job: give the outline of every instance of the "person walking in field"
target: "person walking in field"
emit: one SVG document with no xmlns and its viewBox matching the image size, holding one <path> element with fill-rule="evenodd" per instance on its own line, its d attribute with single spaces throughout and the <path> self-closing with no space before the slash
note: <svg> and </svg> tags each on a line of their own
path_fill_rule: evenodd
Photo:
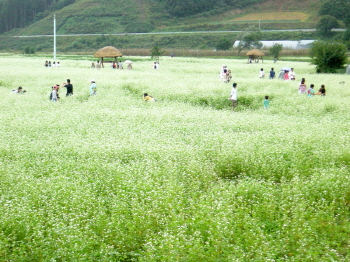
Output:
<svg viewBox="0 0 350 262">
<path fill-rule="evenodd" d="M 224 69 L 224 71 L 222 77 L 224 83 L 228 83 L 229 81 L 229 74 L 227 70 L 228 69 Z"/>
<path fill-rule="evenodd" d="M 296 75 L 294 69 L 295 68 L 291 68 L 291 70 L 288 74 L 289 78 L 289 80 L 295 80 Z"/>
<path fill-rule="evenodd" d="M 228 68 L 227 67 L 226 65 L 223 65 L 221 70 L 219 74 L 219 79 L 222 81 L 224 81 L 224 78 L 227 73 Z"/>
<path fill-rule="evenodd" d="M 90 95 L 96 95 L 97 90 L 97 86 L 96 85 L 95 80 L 91 80 L 90 83 L 91 81 L 90 90 Z"/>
<path fill-rule="evenodd" d="M 265 77 L 265 73 L 263 69 L 262 67 L 259 73 L 259 78 L 264 78 Z"/>
<path fill-rule="evenodd" d="M 59 100 L 60 99 L 58 91 L 59 91 L 59 85 L 56 85 L 52 87 L 52 91 L 50 95 L 50 100 L 55 102 Z"/>
<path fill-rule="evenodd" d="M 275 73 L 274 68 L 271 68 L 270 74 L 269 75 L 269 79 L 274 79 L 275 77 Z"/>
<path fill-rule="evenodd" d="M 237 106 L 237 83 L 233 83 L 231 92 L 229 100 L 231 100 L 232 104 L 232 108 L 234 111 Z"/>
<path fill-rule="evenodd" d="M 73 86 L 70 81 L 70 79 L 67 79 L 67 83 L 63 83 L 63 86 L 67 89 L 66 96 L 67 97 L 73 95 Z"/>
<path fill-rule="evenodd" d="M 326 92 L 325 85 L 322 84 L 321 87 L 318 92 L 317 95 L 324 96 L 326 95 Z"/>
<path fill-rule="evenodd" d="M 314 88 L 314 84 L 311 84 L 309 89 L 308 92 L 308 97 L 313 97 L 315 94 L 315 92 L 313 88 Z"/>
<path fill-rule="evenodd" d="M 278 79 L 284 80 L 284 75 L 285 73 L 283 69 L 281 69 L 279 73 Z"/>
<path fill-rule="evenodd" d="M 305 78 L 302 78 L 301 82 L 300 82 L 298 90 L 299 94 L 306 94 L 306 90 L 307 88 L 305 82 L 306 81 Z"/>
<path fill-rule="evenodd" d="M 265 96 L 265 98 L 263 102 L 264 109 L 268 109 L 269 107 L 269 96 Z"/>
</svg>

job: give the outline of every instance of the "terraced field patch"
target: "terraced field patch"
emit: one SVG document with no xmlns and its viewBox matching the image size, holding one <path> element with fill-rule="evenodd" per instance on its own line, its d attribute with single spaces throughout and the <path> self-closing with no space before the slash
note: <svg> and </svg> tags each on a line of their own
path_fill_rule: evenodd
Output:
<svg viewBox="0 0 350 262">
<path fill-rule="evenodd" d="M 238 22 L 245 21 L 260 21 L 258 20 L 267 21 L 265 20 L 272 21 L 293 20 L 299 20 L 303 23 L 309 16 L 310 15 L 304 13 L 298 12 L 271 12 L 269 13 L 258 13 L 250 14 L 237 18 L 230 20 L 231 21 L 240 21 Z"/>
</svg>

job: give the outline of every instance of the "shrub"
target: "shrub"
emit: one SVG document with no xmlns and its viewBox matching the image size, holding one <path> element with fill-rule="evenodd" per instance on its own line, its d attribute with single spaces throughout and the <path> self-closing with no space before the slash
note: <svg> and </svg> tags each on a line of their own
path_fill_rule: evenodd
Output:
<svg viewBox="0 0 350 262">
<path fill-rule="evenodd" d="M 229 50 L 232 46 L 232 45 L 231 41 L 225 38 L 221 38 L 217 43 L 216 48 L 218 50 Z"/>
<path fill-rule="evenodd" d="M 346 45 L 334 42 L 322 41 L 317 41 L 312 44 L 310 51 L 310 56 L 312 59 L 312 64 L 316 65 L 316 71 L 319 73 L 336 73 L 337 69 L 342 69 L 347 62 L 347 57 L 346 52 L 347 50 Z"/>
<path fill-rule="evenodd" d="M 26 46 L 23 51 L 24 54 L 34 54 L 35 52 L 35 47 L 30 46 Z"/>
</svg>

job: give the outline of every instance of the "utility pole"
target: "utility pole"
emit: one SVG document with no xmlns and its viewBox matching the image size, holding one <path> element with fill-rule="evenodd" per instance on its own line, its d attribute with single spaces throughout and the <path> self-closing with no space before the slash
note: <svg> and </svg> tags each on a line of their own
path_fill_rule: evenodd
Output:
<svg viewBox="0 0 350 262">
<path fill-rule="evenodd" d="M 53 61 L 56 61 L 56 18 L 54 13 L 54 48 L 53 57 Z"/>
</svg>

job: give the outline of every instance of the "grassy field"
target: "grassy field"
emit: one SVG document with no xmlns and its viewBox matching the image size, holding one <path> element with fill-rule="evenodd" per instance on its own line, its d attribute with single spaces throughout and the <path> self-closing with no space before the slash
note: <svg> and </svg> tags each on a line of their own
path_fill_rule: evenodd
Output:
<svg viewBox="0 0 350 262">
<path fill-rule="evenodd" d="M 247 64 L 245 60 L 167 57 L 161 57 L 159 70 L 152 69 L 152 61 L 144 57 L 127 57 L 134 61 L 133 70 L 90 69 L 92 60 L 71 60 L 67 57 L 60 57 L 61 68 L 44 68 L 44 62 L 50 58 L 13 56 L 1 56 L 0 84 L 1 106 L 0 156 L 0 261 L 228 261 L 349 261 L 350 207 L 350 191 L 349 92 L 350 75 L 316 75 L 314 67 L 305 62 L 273 62 L 268 60 L 261 64 Z M 233 82 L 238 82 L 238 108 L 232 112 L 228 99 L 232 85 L 220 82 L 218 76 L 223 63 L 233 71 Z M 295 67 L 297 81 L 258 79 L 261 66 L 268 72 L 272 66 L 277 72 L 284 66 Z M 309 98 L 296 92 L 301 77 L 306 77 L 306 84 L 326 85 L 327 96 Z M 49 101 L 51 85 L 64 83 L 68 77 L 74 86 L 74 95 L 66 98 L 63 86 L 60 92 L 61 100 L 55 103 Z M 92 78 L 97 82 L 97 96 L 89 96 L 89 83 Z M 158 102 L 148 103 L 141 100 L 144 91 L 157 98 Z M 262 106 L 264 95 L 270 95 L 270 109 L 266 110 Z M 22 95 L 10 92 L 20 85 L 28 92 Z"/>
</svg>

